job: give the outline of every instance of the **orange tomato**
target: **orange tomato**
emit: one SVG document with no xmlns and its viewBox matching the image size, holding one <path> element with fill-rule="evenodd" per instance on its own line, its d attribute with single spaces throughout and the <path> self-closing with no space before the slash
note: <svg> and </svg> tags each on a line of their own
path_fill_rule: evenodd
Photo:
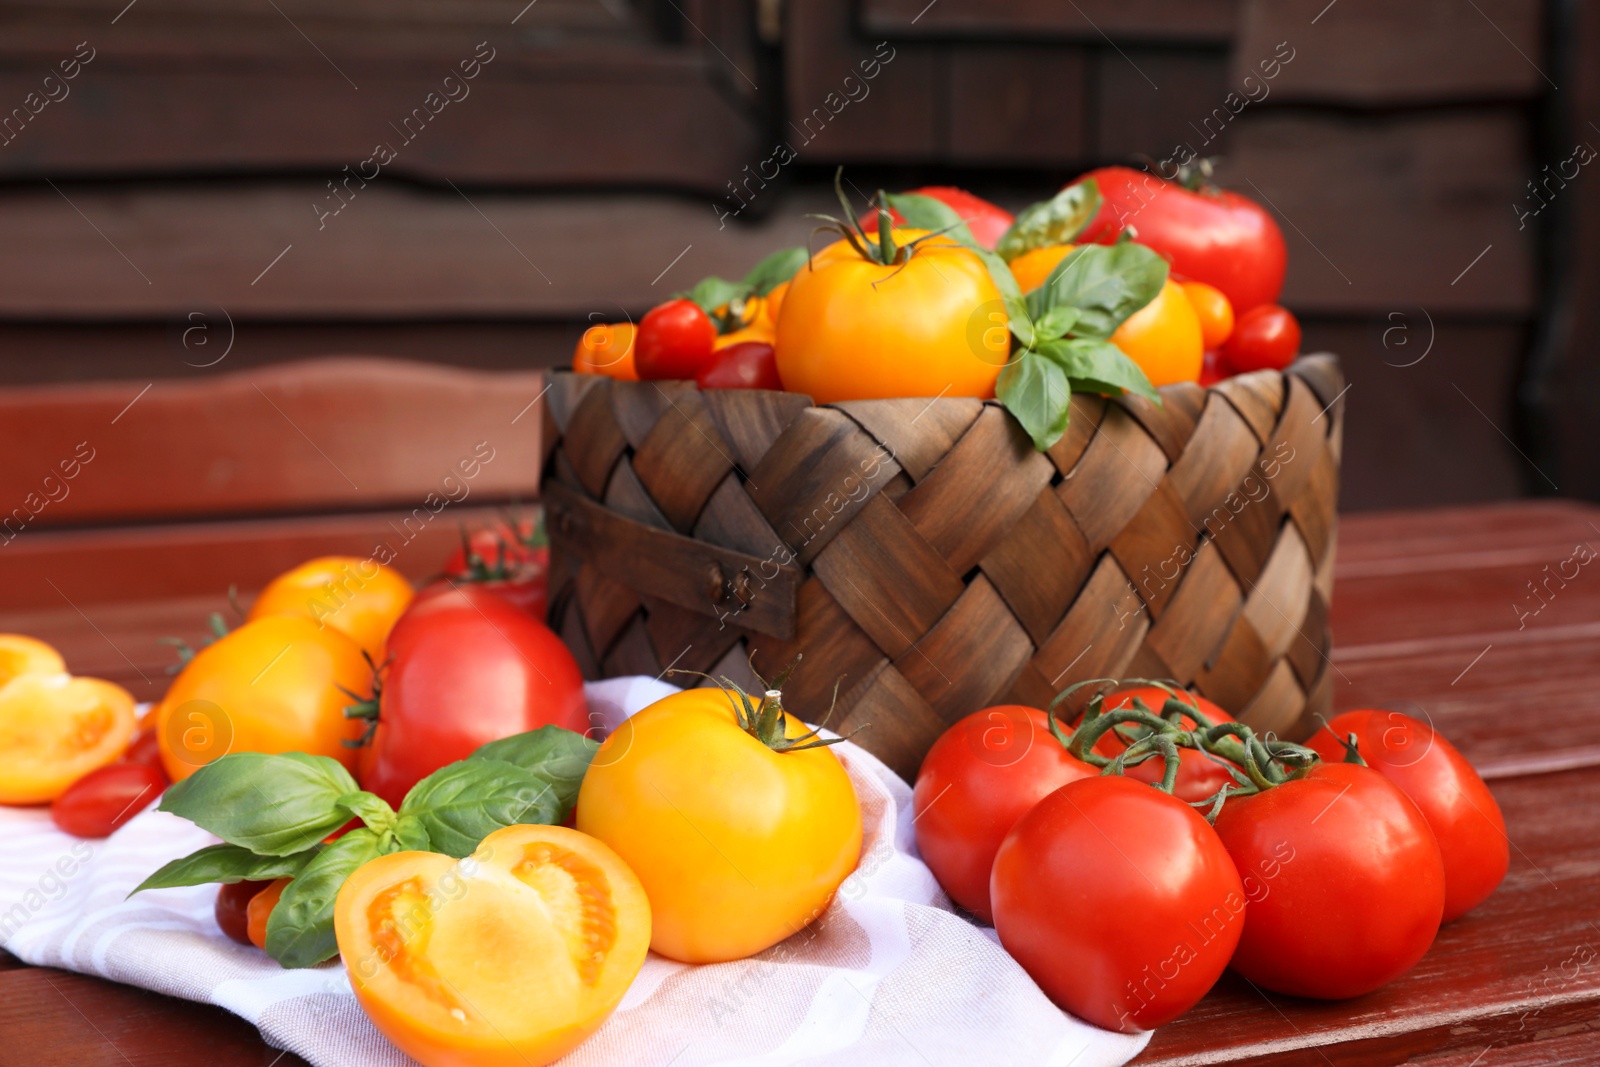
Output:
<svg viewBox="0 0 1600 1067">
<path fill-rule="evenodd" d="M 55 673 L 19 675 L 0 689 L 0 804 L 35 804 L 52 802 L 81 777 L 115 761 L 127 747 L 135 731 L 134 701 L 129 693 L 110 682 Z"/>
<path fill-rule="evenodd" d="M 1009 265 L 1022 291 L 1026 293 L 1038 288 L 1055 268 L 1076 246 L 1072 244 L 1062 244 L 1030 250 L 1010 261 Z"/>
<path fill-rule="evenodd" d="M 431 852 L 397 852 L 367 862 L 346 880 L 335 902 L 335 933 L 357 999 L 376 1026 L 402 1050 L 427 1067 L 539 1067 L 557 1059 L 586 1039 L 615 1009 L 646 959 L 651 931 L 651 908 L 637 877 L 609 847 L 584 834 L 558 826 L 515 825 L 490 833 L 472 856 L 459 861 Z"/>
<path fill-rule="evenodd" d="M 636 327 L 630 322 L 593 325 L 580 338 L 574 357 L 573 371 L 582 374 L 598 374 L 629 381 L 639 380 L 634 360 Z"/>
<path fill-rule="evenodd" d="M 779 374 L 787 389 L 812 396 L 819 403 L 874 398 L 953 396 L 993 397 L 996 379 L 1009 358 L 1010 338 L 999 293 L 978 255 L 951 241 L 934 238 L 907 252 L 905 262 L 889 265 L 871 263 L 842 240 L 819 253 L 792 278 L 781 303 L 775 346 Z M 893 231 L 902 246 L 927 231 L 909 229 Z"/>
<path fill-rule="evenodd" d="M 305 615 L 350 637 L 378 663 L 383 663 L 386 638 L 391 628 L 410 603 L 414 594 L 410 583 L 397 572 L 373 560 L 349 556 L 330 556 L 314 558 L 276 577 L 257 597 L 247 616 L 247 622 L 283 613 Z"/>
<path fill-rule="evenodd" d="M 1217 351 L 1231 334 L 1234 326 L 1234 315 L 1231 303 L 1222 291 L 1204 282 L 1185 281 L 1179 284 L 1196 312 L 1200 323 L 1204 348 L 1209 351 Z"/>
<path fill-rule="evenodd" d="M 284 890 L 291 882 L 292 878 L 280 878 L 273 881 L 265 888 L 251 898 L 246 908 L 247 924 L 247 935 L 250 942 L 258 948 L 265 949 L 267 923 Z"/>
<path fill-rule="evenodd" d="M 353 702 L 339 687 L 358 693 L 370 692 L 372 676 L 359 647 L 337 629 L 320 627 L 304 614 L 283 614 L 252 620 L 196 653 L 173 682 L 157 711 L 157 728 L 162 764 L 173 781 L 183 780 L 197 768 L 231 751 L 274 753 L 296 751 L 329 756 L 354 769 L 357 750 L 343 743 L 360 739 L 364 728 L 359 720 L 346 719 L 342 709 Z"/>
<path fill-rule="evenodd" d="M 1179 284 L 1168 280 L 1154 299 L 1123 322 L 1110 339 L 1141 367 L 1154 386 L 1198 380 L 1202 367 L 1204 348 L 1200 319 Z"/>
<path fill-rule="evenodd" d="M 0 687 L 17 677 L 24 675 L 45 675 L 66 673 L 65 661 L 52 646 L 26 635 L 5 633 L 0 635 Z"/>
<path fill-rule="evenodd" d="M 775 331 L 782 303 L 789 287 L 789 281 L 784 281 L 775 286 L 764 297 L 758 322 L 762 323 L 770 329 Z"/>
<path fill-rule="evenodd" d="M 797 933 L 824 911 L 841 881 L 858 865 L 862 832 L 860 810 L 847 772 L 828 748 L 778 752 L 739 725 L 727 690 L 701 687 L 668 696 L 623 722 L 599 748 L 582 783 L 577 806 L 577 828 L 610 844 L 637 874 L 650 900 L 654 929 L 651 946 L 659 954 L 684 962 L 703 963 L 742 959 Z M 783 737 L 804 735 L 806 726 L 786 715 Z"/>
</svg>

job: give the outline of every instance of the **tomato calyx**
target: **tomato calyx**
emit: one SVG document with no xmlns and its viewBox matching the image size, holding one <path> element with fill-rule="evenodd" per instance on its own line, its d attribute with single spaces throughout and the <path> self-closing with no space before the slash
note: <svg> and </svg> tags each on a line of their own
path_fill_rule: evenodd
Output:
<svg viewBox="0 0 1600 1067">
<path fill-rule="evenodd" d="M 1101 770 L 1102 775 L 1122 775 L 1129 768 L 1158 757 L 1164 761 L 1163 777 L 1153 786 L 1171 795 L 1175 791 L 1180 765 L 1179 749 L 1197 750 L 1222 766 L 1232 780 L 1208 797 L 1188 802 L 1212 822 L 1230 797 L 1256 794 L 1306 776 L 1322 759 L 1310 748 L 1259 734 L 1241 722 L 1214 722 L 1195 705 L 1182 699 L 1176 681 L 1156 679 L 1089 679 L 1068 687 L 1051 703 L 1050 730 L 1071 755 Z M 1131 685 L 1155 686 L 1169 694 L 1158 714 L 1136 695 L 1128 705 L 1107 711 L 1104 704 L 1109 691 Z M 1068 732 L 1062 726 L 1054 709 L 1078 690 L 1091 686 L 1103 687 L 1091 699 L 1076 727 Z M 1127 746 L 1113 758 L 1095 751 L 1096 741 L 1114 731 Z M 1186 717 L 1196 724 L 1193 729 L 1182 724 Z"/>
<path fill-rule="evenodd" d="M 342 708 L 345 719 L 362 719 L 366 721 L 366 727 L 361 738 L 355 740 L 341 739 L 340 745 L 351 748 L 361 748 L 370 744 L 378 724 L 384 673 L 392 661 L 393 657 L 386 658 L 382 664 L 376 664 L 369 653 L 363 649 L 361 654 L 371 673 L 371 696 L 364 696 L 343 686 L 335 687 L 354 702 Z"/>
<path fill-rule="evenodd" d="M 495 530 L 495 554 L 492 560 L 483 555 L 473 546 L 471 535 L 463 523 L 459 528 L 462 547 L 462 562 L 467 572 L 459 577 L 463 580 L 473 582 L 491 582 L 513 580 L 522 576 L 528 567 L 529 552 L 548 547 L 549 542 L 542 514 L 531 524 L 508 512 L 503 512 L 504 528 Z"/>
<path fill-rule="evenodd" d="M 156 639 L 158 643 L 165 644 L 173 648 L 178 658 L 178 662 L 165 668 L 167 674 L 176 675 L 192 660 L 199 650 L 189 644 L 184 638 L 172 636 L 163 636 Z M 231 629 L 221 612 L 211 612 L 208 618 L 208 624 L 212 635 L 202 642 L 200 648 L 207 647 L 230 633 Z M 230 606 L 242 620 L 247 616 L 237 601 L 237 586 L 229 585 L 228 600 Z"/>
<path fill-rule="evenodd" d="M 689 674 L 699 676 L 719 685 L 728 699 L 740 728 L 773 751 L 780 753 L 803 751 L 830 746 L 849 739 L 870 724 L 862 724 L 846 735 L 830 738 L 821 737 L 821 732 L 828 724 L 836 707 L 838 686 L 836 682 L 830 707 L 818 725 L 795 737 L 787 736 L 787 709 L 783 708 L 781 688 L 797 667 L 802 657 L 798 656 L 769 683 L 750 667 L 763 688 L 759 701 L 753 703 L 750 695 L 736 682 L 725 676 L 717 679 L 698 671 L 670 670 L 669 674 Z"/>
<path fill-rule="evenodd" d="M 1342 736 L 1334 732 L 1326 717 L 1319 714 L 1316 717 L 1323 727 L 1329 731 L 1344 749 L 1344 758 L 1341 762 L 1363 766 L 1369 766 L 1368 762 L 1359 751 L 1358 737 L 1355 732 L 1350 732 Z"/>
<path fill-rule="evenodd" d="M 965 222 L 960 220 L 922 235 L 902 245 L 896 242 L 893 235 L 894 220 L 888 194 L 880 189 L 874 198 L 877 227 L 875 234 L 869 234 L 856 218 L 855 213 L 842 187 L 843 166 L 836 170 L 834 188 L 842 209 L 843 219 L 820 213 L 805 216 L 828 223 L 813 230 L 813 234 L 820 232 L 833 233 L 845 240 L 864 261 L 884 266 L 902 266 L 924 242 L 960 231 L 966 232 Z"/>
</svg>

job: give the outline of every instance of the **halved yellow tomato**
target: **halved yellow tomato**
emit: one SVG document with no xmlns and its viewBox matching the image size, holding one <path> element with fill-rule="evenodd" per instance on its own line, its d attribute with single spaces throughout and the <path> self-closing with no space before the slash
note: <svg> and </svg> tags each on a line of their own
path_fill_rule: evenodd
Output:
<svg viewBox="0 0 1600 1067">
<path fill-rule="evenodd" d="M 383 662 L 386 637 L 414 596 L 410 583 L 397 572 L 373 560 L 349 556 L 330 556 L 314 558 L 274 578 L 252 603 L 247 622 L 273 615 L 301 614 L 346 634 L 371 656 L 376 664 Z"/>
<path fill-rule="evenodd" d="M 82 776 L 116 760 L 126 748 L 135 731 L 135 704 L 130 694 L 119 686 L 98 679 L 70 677 L 63 673 L 21 675 L 0 688 L 0 804 L 32 804 L 52 802 Z"/>
<path fill-rule="evenodd" d="M 1160 291 L 1149 303 L 1125 320 L 1109 339 L 1142 368 L 1153 385 L 1160 386 L 1198 379 L 1202 368 L 1204 348 L 1201 322 L 1193 305 L 1178 283 L 1168 280 Z"/>
<path fill-rule="evenodd" d="M 459 861 L 434 853 L 410 851 L 381 856 L 359 868 L 341 887 L 335 903 L 335 935 L 355 993 L 372 1022 L 402 1050 L 427 1067 L 539 1067 L 563 1056 L 597 1029 L 617 1006 L 646 958 L 651 934 L 651 908 L 638 879 L 613 850 L 591 837 L 560 826 L 515 825 L 488 835 L 473 855 Z"/>
<path fill-rule="evenodd" d="M 354 702 L 340 688 L 364 695 L 371 690 L 372 675 L 357 644 L 334 627 L 323 628 L 306 615 L 284 613 L 250 621 L 197 652 L 173 682 L 157 711 L 158 738 L 163 766 L 173 781 L 181 781 L 199 767 L 231 751 L 274 753 L 293 751 L 329 756 L 354 769 L 357 751 L 342 742 L 359 740 L 364 729 L 361 720 L 345 718 L 343 709 Z"/>
<path fill-rule="evenodd" d="M 0 687 L 21 675 L 42 675 L 61 674 L 66 672 L 64 660 L 54 648 L 46 643 L 24 634 L 0 634 Z"/>
</svg>

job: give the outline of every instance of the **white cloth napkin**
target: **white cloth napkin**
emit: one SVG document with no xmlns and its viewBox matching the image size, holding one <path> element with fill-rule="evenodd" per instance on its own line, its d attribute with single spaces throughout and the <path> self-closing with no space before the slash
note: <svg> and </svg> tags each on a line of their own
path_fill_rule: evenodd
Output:
<svg viewBox="0 0 1600 1067">
<path fill-rule="evenodd" d="M 1099 1030 L 1055 1008 L 986 930 L 959 917 L 914 849 L 908 785 L 865 750 L 846 742 L 833 747 L 850 774 L 864 813 L 863 858 L 828 910 L 809 930 L 749 960 L 691 967 L 651 954 L 617 1011 L 594 1036 L 562 1061 L 563 1067 L 824 1064 L 940 1065 L 1023 1064 L 1062 1067 L 1116 1067 L 1136 1055 L 1149 1039 Z M 228 940 L 215 926 L 213 886 L 148 891 L 128 901 L 126 894 L 156 867 L 216 840 L 185 820 L 149 808 L 104 841 L 85 841 L 57 831 L 44 810 L 0 807 L 0 944 L 28 963 L 78 971 L 225 1008 L 257 1025 L 269 1045 L 293 1051 L 317 1067 L 412 1064 L 366 1019 L 338 960 L 306 970 L 284 970 L 258 950 Z M 590 684 L 590 706 L 613 724 L 676 688 L 643 676 Z"/>
</svg>

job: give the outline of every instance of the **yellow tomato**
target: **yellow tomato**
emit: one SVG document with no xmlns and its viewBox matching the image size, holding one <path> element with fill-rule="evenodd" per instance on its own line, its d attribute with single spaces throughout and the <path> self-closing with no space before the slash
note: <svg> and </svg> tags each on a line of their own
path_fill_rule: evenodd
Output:
<svg viewBox="0 0 1600 1067">
<path fill-rule="evenodd" d="M 632 322 L 592 325 L 581 337 L 574 356 L 574 372 L 582 374 L 599 374 L 622 380 L 638 380 L 634 359 L 636 328 Z"/>
<path fill-rule="evenodd" d="M 750 342 L 773 344 L 776 335 L 772 329 L 758 321 L 732 332 L 718 336 L 713 344 L 713 351 L 717 351 L 735 344 Z"/>
<path fill-rule="evenodd" d="M 781 303 L 775 347 L 779 375 L 788 390 L 811 395 L 819 403 L 875 398 L 954 396 L 991 397 L 1011 347 L 1000 295 L 980 258 L 952 241 L 934 238 L 907 252 L 905 262 L 883 266 L 865 259 L 842 241 L 823 250 L 791 280 Z M 903 246 L 926 231 L 895 230 L 896 242 Z"/>
<path fill-rule="evenodd" d="M 786 281 L 780 283 L 767 293 L 763 300 L 761 311 L 758 321 L 763 324 L 770 330 L 775 330 L 782 303 L 790 283 Z"/>
<path fill-rule="evenodd" d="M 1039 287 L 1054 269 L 1077 246 L 1070 244 L 1062 244 L 1033 249 L 1010 261 L 1009 265 L 1023 293 L 1027 293 Z"/>
<path fill-rule="evenodd" d="M 346 719 L 342 709 L 353 702 L 339 687 L 364 695 L 373 687 L 371 673 L 357 645 L 337 629 L 321 627 L 303 614 L 282 614 L 251 620 L 198 652 L 172 683 L 157 712 L 158 741 L 163 765 L 174 782 L 184 779 L 197 768 L 231 751 L 273 753 L 296 751 L 333 757 L 353 769 L 357 750 L 341 742 L 359 740 L 364 729 L 360 719 Z"/>
<path fill-rule="evenodd" d="M 125 750 L 135 731 L 135 704 L 129 693 L 112 683 L 90 678 L 72 678 L 62 673 L 21 675 L 0 688 L 0 804 L 31 804 L 51 802 L 84 775 L 116 760 Z"/>
<path fill-rule="evenodd" d="M 1204 348 L 1209 351 L 1218 351 L 1232 333 L 1234 322 L 1234 312 L 1228 297 L 1218 289 L 1205 283 L 1191 281 L 1179 283 L 1196 313 L 1201 326 Z"/>
<path fill-rule="evenodd" d="M 382 663 L 387 635 L 414 595 L 409 582 L 401 574 L 372 560 L 348 556 L 317 557 L 277 577 L 258 595 L 247 617 L 247 622 L 280 614 L 303 614 L 350 637 L 378 663 Z"/>
<path fill-rule="evenodd" d="M 434 853 L 410 851 L 384 855 L 358 868 L 339 889 L 334 916 L 338 946 L 357 998 L 377 1028 L 424 1067 L 540 1067 L 561 1057 L 595 1031 L 620 1002 L 646 958 L 651 932 L 651 908 L 638 879 L 609 847 L 574 830 L 556 826 L 515 825 L 490 833 L 472 856 L 459 861 Z"/>
<path fill-rule="evenodd" d="M 1197 380 L 1201 371 L 1204 348 L 1200 320 L 1181 287 L 1169 279 L 1154 299 L 1122 323 L 1110 340 L 1138 364 L 1154 386 Z"/>
<path fill-rule="evenodd" d="M 600 747 L 582 784 L 577 807 L 577 827 L 612 846 L 639 877 L 650 900 L 654 927 L 651 948 L 670 959 L 697 963 L 735 960 L 757 953 L 799 931 L 823 912 L 838 886 L 859 862 L 862 830 L 859 806 L 846 771 L 828 748 L 779 751 L 741 727 L 731 704 L 732 692 L 703 687 L 669 696 L 626 720 Z M 807 732 L 801 723 L 786 715 L 782 737 L 795 738 Z"/>
</svg>

